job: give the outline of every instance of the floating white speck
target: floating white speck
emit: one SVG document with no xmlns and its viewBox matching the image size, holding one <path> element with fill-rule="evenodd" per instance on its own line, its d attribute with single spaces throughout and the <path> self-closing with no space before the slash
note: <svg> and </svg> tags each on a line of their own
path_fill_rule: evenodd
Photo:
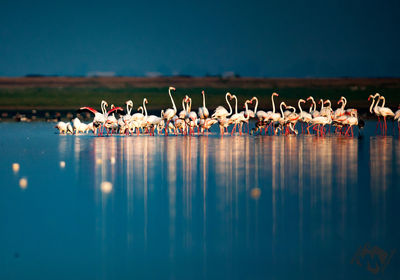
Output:
<svg viewBox="0 0 400 280">
<path fill-rule="evenodd" d="M 21 189 L 25 189 L 27 188 L 28 182 L 27 178 L 24 177 L 19 180 L 19 185 Z"/>
<path fill-rule="evenodd" d="M 65 168 L 66 164 L 65 161 L 60 161 L 60 166 L 61 168 Z"/>
<path fill-rule="evenodd" d="M 110 193 L 112 190 L 112 183 L 110 182 L 105 181 L 101 183 L 101 191 L 106 194 Z"/>
<path fill-rule="evenodd" d="M 20 169 L 20 165 L 17 163 L 13 163 L 12 165 L 12 169 L 14 173 L 18 173 Z"/>
<path fill-rule="evenodd" d="M 116 161 L 115 157 L 111 157 L 110 161 L 112 162 L 110 163 L 114 165 L 116 162 Z"/>
</svg>

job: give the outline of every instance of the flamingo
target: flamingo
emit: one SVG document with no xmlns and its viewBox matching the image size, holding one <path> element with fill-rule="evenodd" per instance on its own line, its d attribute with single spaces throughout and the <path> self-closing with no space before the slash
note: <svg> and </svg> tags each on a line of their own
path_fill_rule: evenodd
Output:
<svg viewBox="0 0 400 280">
<path fill-rule="evenodd" d="M 229 102 L 228 97 L 232 97 L 231 93 L 227 92 L 225 96 L 226 103 L 227 103 L 229 108 L 229 112 L 222 106 L 218 106 L 211 117 L 218 120 L 218 121 L 220 128 L 220 135 L 223 136 L 225 130 L 231 123 L 230 119 L 226 118 L 232 114 L 232 107 Z"/>
<path fill-rule="evenodd" d="M 72 121 L 73 125 L 73 129 L 75 132 L 75 134 L 84 133 L 88 131 L 88 125 L 84 123 L 83 123 L 78 119 L 80 118 L 74 118 Z"/>
<path fill-rule="evenodd" d="M 227 92 L 225 96 L 226 102 L 228 104 L 229 108 L 229 113 L 223 106 L 219 106 L 217 107 L 212 115 L 212 118 L 217 118 L 215 119 L 222 118 L 226 118 L 232 114 L 232 108 L 227 98 L 232 96 L 231 93 Z"/>
<path fill-rule="evenodd" d="M 171 90 L 175 91 L 176 89 L 173 87 L 169 87 L 169 91 L 168 89 L 169 94 L 173 107 L 173 109 L 169 108 L 164 112 L 164 118 L 166 121 L 166 128 L 170 127 L 169 126 L 169 124 L 172 119 L 176 114 L 177 113 L 177 109 L 174 101 L 172 97 Z M 168 136 L 168 129 L 165 129 L 165 135 Z"/>
<path fill-rule="evenodd" d="M 298 105 L 300 112 L 300 118 L 299 118 L 302 123 L 306 123 L 307 124 L 312 120 L 312 116 L 311 114 L 307 112 L 302 110 L 301 103 L 305 103 L 307 102 L 303 99 L 299 99 L 298 104 Z M 302 130 L 302 134 L 303 132 L 303 125 L 301 126 Z M 308 135 L 309 133 L 308 127 L 307 126 Z"/>
<path fill-rule="evenodd" d="M 342 103 L 341 107 L 335 110 L 333 114 L 334 118 L 335 119 L 345 114 L 345 110 L 344 110 L 346 103 L 345 104 L 343 97 L 344 99 L 343 95 L 337 103 L 339 105 L 341 103 Z"/>
<path fill-rule="evenodd" d="M 190 128 L 189 134 L 194 134 L 194 127 L 198 126 L 197 125 L 197 116 L 196 112 L 192 111 L 191 110 L 192 99 L 190 98 L 188 98 L 188 105 L 187 110 L 188 112 L 187 117 L 187 121 L 189 125 L 189 130 Z M 199 134 L 199 129 L 197 129 L 197 130 Z"/>
<path fill-rule="evenodd" d="M 287 116 L 287 120 L 289 124 L 289 129 L 296 134 L 298 134 L 298 133 L 295 129 L 295 127 L 297 123 L 300 118 L 300 115 L 296 113 L 296 108 L 292 106 L 290 106 L 286 107 L 293 110 L 293 112 L 290 112 Z"/>
<path fill-rule="evenodd" d="M 271 96 L 271 98 L 273 109 L 272 111 L 268 111 L 267 113 L 269 117 L 266 119 L 271 121 L 266 129 L 267 131 L 269 127 L 272 123 L 277 122 L 280 120 L 281 116 L 281 114 L 276 112 L 275 113 L 275 109 L 274 96 L 279 96 L 279 94 L 275 92 L 273 92 Z"/>
<path fill-rule="evenodd" d="M 180 119 L 185 119 L 185 118 L 187 114 L 187 109 L 185 105 L 185 102 L 186 104 L 189 97 L 186 95 L 182 100 L 182 106 L 183 110 L 179 112 L 179 114 L 178 115 Z"/>
<path fill-rule="evenodd" d="M 316 103 L 313 97 L 311 96 L 310 95 L 307 99 L 307 101 L 310 100 L 312 101 L 312 106 L 310 107 L 309 112 L 312 116 L 314 118 L 320 116 L 320 112 L 318 111 L 317 111 L 316 107 Z"/>
<path fill-rule="evenodd" d="M 389 117 L 394 117 L 395 114 L 393 112 L 390 108 L 386 107 L 384 107 L 385 103 L 385 97 L 383 96 L 381 96 L 378 98 L 383 100 L 383 101 L 382 105 L 379 108 L 379 112 L 384 119 L 384 130 L 385 136 L 387 133 L 387 127 L 386 118 Z"/>
<path fill-rule="evenodd" d="M 207 108 L 206 107 L 205 98 L 205 94 L 204 90 L 200 93 L 202 93 L 203 102 L 203 106 L 198 108 L 198 114 L 200 119 L 205 119 L 209 117 L 209 112 Z"/>
<path fill-rule="evenodd" d="M 370 108 L 370 114 L 375 113 L 376 116 L 377 114 L 378 120 L 376 127 L 375 134 L 377 131 L 379 125 L 380 127 L 380 114 L 378 108 L 377 110 L 377 106 L 380 100 L 379 99 L 380 94 L 378 93 L 374 94 L 376 95 L 371 95 L 368 97 L 368 101 L 370 101 L 372 98 L 372 102 Z M 378 96 L 378 99 L 376 103 L 375 102 L 375 98 L 377 98 Z M 375 107 L 374 105 L 375 103 Z"/>
<path fill-rule="evenodd" d="M 252 103 L 252 100 L 246 100 L 245 103 L 245 110 L 246 108 L 245 114 L 236 113 L 233 115 L 230 118 L 234 124 L 234 126 L 231 132 L 231 136 L 235 132 L 236 128 L 237 125 L 243 122 L 244 122 L 248 121 L 250 116 L 248 110 L 248 103 Z M 234 97 L 236 101 L 235 112 L 237 112 L 237 98 L 234 94 L 232 97 L 233 99 Z M 241 128 L 240 127 L 239 132 L 241 136 L 242 134 Z M 245 116 L 246 114 L 246 118 Z"/>
<path fill-rule="evenodd" d="M 327 107 L 323 107 L 321 110 L 321 115 L 324 116 L 328 117 L 332 114 L 331 101 L 328 99 L 323 102 L 323 105 L 328 104 L 328 106 Z"/>
<path fill-rule="evenodd" d="M 107 112 L 107 117 L 106 121 L 104 125 L 106 127 L 107 131 L 107 136 L 109 133 L 110 128 L 111 130 L 111 134 L 112 134 L 114 130 L 118 129 L 118 122 L 115 116 L 114 111 L 111 115 L 108 113 Z M 111 107 L 111 109 L 113 109 L 115 108 L 114 104 L 112 104 Z"/>
<path fill-rule="evenodd" d="M 56 128 L 59 130 L 60 134 L 66 134 L 67 132 L 67 123 L 60 121 L 60 123 L 59 121 L 55 127 Z"/>
</svg>

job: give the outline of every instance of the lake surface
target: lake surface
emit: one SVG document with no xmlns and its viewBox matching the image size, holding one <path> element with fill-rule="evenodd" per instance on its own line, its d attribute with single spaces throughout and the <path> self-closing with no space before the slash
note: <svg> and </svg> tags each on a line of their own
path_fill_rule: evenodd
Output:
<svg viewBox="0 0 400 280">
<path fill-rule="evenodd" d="M 55 133 L 54 124 L 40 123 L 0 123 L 0 279 L 298 279 L 400 279 L 400 202 L 400 141 L 398 137 L 374 136 L 375 122 L 367 122 L 363 138 L 299 136 L 295 137 L 274 136 L 194 137 L 172 136 L 106 137 L 59 135 Z M 19 172 L 13 171 L 12 163 L 19 163 Z"/>
</svg>

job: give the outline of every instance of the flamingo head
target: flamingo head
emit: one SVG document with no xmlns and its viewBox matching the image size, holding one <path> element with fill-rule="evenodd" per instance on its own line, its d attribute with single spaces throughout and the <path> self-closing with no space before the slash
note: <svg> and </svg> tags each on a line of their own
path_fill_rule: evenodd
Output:
<svg viewBox="0 0 400 280">
<path fill-rule="evenodd" d="M 301 103 L 305 103 L 306 101 L 303 99 L 299 99 L 300 104 Z"/>
<path fill-rule="evenodd" d="M 274 91 L 272 95 L 275 96 L 279 96 L 279 94 L 275 92 Z"/>
<path fill-rule="evenodd" d="M 143 107 L 141 106 L 140 105 L 137 109 L 137 111 L 142 110 L 143 110 Z"/>
<path fill-rule="evenodd" d="M 329 100 L 325 100 L 324 103 L 324 104 L 328 104 L 330 101 Z"/>
<path fill-rule="evenodd" d="M 374 97 L 373 95 L 369 95 L 368 100 L 369 102 L 371 98 L 375 98 Z M 339 102 L 342 100 L 339 100 L 338 103 L 339 105 Z"/>
<path fill-rule="evenodd" d="M 129 100 L 124 103 L 127 105 L 133 106 L 133 101 L 131 100 Z"/>
<path fill-rule="evenodd" d="M 253 97 L 251 100 L 251 104 L 252 102 L 253 101 L 257 101 L 257 97 Z"/>
<path fill-rule="evenodd" d="M 114 109 L 115 108 L 114 104 L 111 104 L 111 107 L 109 108 Z"/>
<path fill-rule="evenodd" d="M 232 96 L 230 92 L 227 92 L 226 95 L 227 96 L 231 97 Z"/>
<path fill-rule="evenodd" d="M 310 100 L 314 100 L 312 96 L 309 96 L 307 99 L 307 101 Z"/>
<path fill-rule="evenodd" d="M 343 103 L 343 99 L 341 99 L 337 102 L 338 106 L 340 103 Z M 369 97 L 368 100 L 369 102 Z"/>
<path fill-rule="evenodd" d="M 169 90 L 174 90 L 175 91 L 176 90 L 175 87 L 169 87 Z"/>
<path fill-rule="evenodd" d="M 147 104 L 148 104 L 148 102 L 147 98 L 144 98 L 144 103 Z"/>
<path fill-rule="evenodd" d="M 201 93 L 203 96 L 205 93 L 203 89 Z"/>
</svg>

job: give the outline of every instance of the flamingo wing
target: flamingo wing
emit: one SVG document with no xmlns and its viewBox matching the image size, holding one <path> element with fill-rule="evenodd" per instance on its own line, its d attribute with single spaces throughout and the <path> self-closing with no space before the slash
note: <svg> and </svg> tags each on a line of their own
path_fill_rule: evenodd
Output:
<svg viewBox="0 0 400 280">
<path fill-rule="evenodd" d="M 107 114 L 111 114 L 112 112 L 119 111 L 123 111 L 123 108 L 119 107 L 116 107 L 114 108 L 110 110 L 109 110 Z"/>
<path fill-rule="evenodd" d="M 98 113 L 98 111 L 90 107 L 81 107 L 80 110 L 87 110 L 93 113 L 94 114 Z"/>
</svg>

